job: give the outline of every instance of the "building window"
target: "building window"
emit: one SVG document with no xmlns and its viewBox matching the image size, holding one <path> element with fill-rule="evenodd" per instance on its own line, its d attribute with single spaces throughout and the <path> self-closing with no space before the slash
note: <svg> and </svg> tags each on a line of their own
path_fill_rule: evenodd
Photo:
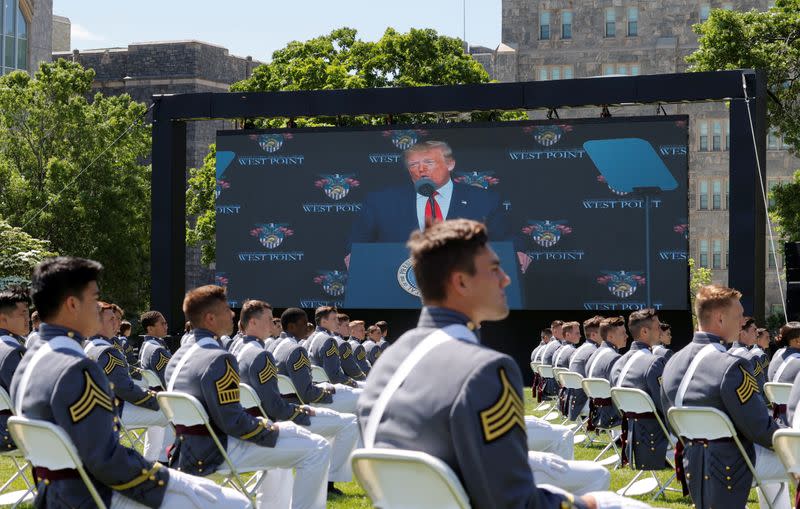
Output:
<svg viewBox="0 0 800 509">
<path fill-rule="evenodd" d="M 572 66 L 560 66 L 557 65 L 553 66 L 543 66 L 538 69 L 538 77 L 539 81 L 567 79 L 572 79 L 574 75 L 574 70 Z"/>
<path fill-rule="evenodd" d="M 768 132 L 767 145 L 769 150 L 778 150 L 780 146 L 780 142 L 778 137 L 775 131 L 771 130 Z"/>
<path fill-rule="evenodd" d="M 725 179 L 725 209 L 728 210 L 730 209 L 730 181 L 729 179 Z"/>
<path fill-rule="evenodd" d="M 549 79 L 548 74 L 548 69 L 546 68 L 543 68 L 539 69 L 539 81 L 546 81 Z"/>
<path fill-rule="evenodd" d="M 569 10 L 564 10 L 561 14 L 561 35 L 562 39 L 572 39 L 572 19 L 573 13 Z"/>
<path fill-rule="evenodd" d="M 699 210 L 708 210 L 708 192 L 709 190 L 708 185 L 708 181 L 702 179 L 699 183 Z"/>
<path fill-rule="evenodd" d="M 563 77 L 565 79 L 572 79 L 574 78 L 574 74 L 573 67 L 571 66 L 564 66 L 564 70 Z"/>
<path fill-rule="evenodd" d="M 638 65 L 632 65 L 630 69 L 631 69 L 631 73 L 629 73 L 633 76 L 638 76 L 640 73 L 640 66 Z"/>
<path fill-rule="evenodd" d="M 719 239 L 714 239 L 712 243 L 713 250 L 712 263 L 712 269 L 722 269 L 722 241 Z"/>
<path fill-rule="evenodd" d="M 700 5 L 699 12 L 699 18 L 701 23 L 702 23 L 708 20 L 710 13 L 710 5 L 707 3 L 703 3 Z"/>
<path fill-rule="evenodd" d="M 712 149 L 714 151 L 720 151 L 721 149 L 722 129 L 721 122 L 717 120 L 713 121 L 713 126 Z"/>
<path fill-rule="evenodd" d="M 606 9 L 605 37 L 615 37 L 616 33 L 616 12 L 614 8 Z"/>
<path fill-rule="evenodd" d="M 627 75 L 628 73 L 628 69 L 627 65 L 621 64 L 617 66 L 617 74 L 623 75 Z"/>
<path fill-rule="evenodd" d="M 708 240 L 701 239 L 699 243 L 699 263 L 700 267 L 709 268 L 709 247 Z"/>
<path fill-rule="evenodd" d="M 700 129 L 699 146 L 699 151 L 708 151 L 708 123 L 705 121 L 700 121 L 699 124 Z"/>
<path fill-rule="evenodd" d="M 0 75 L 16 70 L 28 70 L 28 21 L 19 4 L 19 0 L 0 0 Z"/>
<path fill-rule="evenodd" d="M 768 204 L 768 208 L 771 209 L 775 206 L 775 200 L 773 192 L 775 187 L 781 183 L 780 179 L 774 178 L 767 178 Z"/>
<path fill-rule="evenodd" d="M 725 3 L 724 2 L 721 8 L 724 10 L 733 10 L 733 6 L 732 3 L 728 2 Z"/>
<path fill-rule="evenodd" d="M 725 138 L 725 151 L 729 151 L 730 149 L 730 122 L 729 118 L 724 120 Z"/>
<path fill-rule="evenodd" d="M 603 67 L 603 75 L 611 75 L 615 74 L 615 68 L 614 64 L 604 64 Z"/>
<path fill-rule="evenodd" d="M 772 249 L 772 245 L 769 241 L 767 247 L 767 249 L 768 267 L 773 269 L 776 268 L 775 257 L 774 250 Z"/>
<path fill-rule="evenodd" d="M 638 36 L 638 8 L 632 7 L 627 9 L 627 34 L 629 37 Z"/>
<path fill-rule="evenodd" d="M 722 184 L 720 180 L 714 180 L 712 183 L 712 210 L 721 210 L 722 206 Z"/>
<path fill-rule="evenodd" d="M 540 40 L 550 40 L 550 13 L 547 11 L 541 11 L 539 17 L 539 36 Z"/>
<path fill-rule="evenodd" d="M 551 69 L 551 80 L 560 80 L 561 78 L 561 70 L 559 67 L 555 67 Z"/>
</svg>

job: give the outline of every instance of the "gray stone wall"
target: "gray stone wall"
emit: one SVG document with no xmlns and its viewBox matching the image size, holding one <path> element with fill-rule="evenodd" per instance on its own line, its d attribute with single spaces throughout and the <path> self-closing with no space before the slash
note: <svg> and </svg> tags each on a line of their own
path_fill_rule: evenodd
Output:
<svg viewBox="0 0 800 509">
<path fill-rule="evenodd" d="M 53 15 L 52 36 L 52 51 L 55 52 L 70 51 L 71 47 L 71 23 L 68 17 Z"/>
<path fill-rule="evenodd" d="M 53 18 L 52 12 L 53 4 L 52 0 L 28 0 L 28 4 L 31 8 L 32 12 L 32 17 L 30 21 L 28 32 L 28 68 L 31 72 L 35 72 L 41 62 L 46 62 L 50 60 L 50 56 L 53 50 L 52 42 Z"/>
</svg>

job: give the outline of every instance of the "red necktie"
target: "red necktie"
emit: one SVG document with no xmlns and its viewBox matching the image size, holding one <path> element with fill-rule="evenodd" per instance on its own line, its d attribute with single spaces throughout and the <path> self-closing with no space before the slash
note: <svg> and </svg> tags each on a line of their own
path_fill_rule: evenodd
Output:
<svg viewBox="0 0 800 509">
<path fill-rule="evenodd" d="M 435 199 L 435 197 L 440 194 L 436 191 L 429 197 L 429 198 L 426 204 L 425 211 L 425 219 L 434 222 L 438 222 L 444 220 L 438 203 Z"/>
</svg>

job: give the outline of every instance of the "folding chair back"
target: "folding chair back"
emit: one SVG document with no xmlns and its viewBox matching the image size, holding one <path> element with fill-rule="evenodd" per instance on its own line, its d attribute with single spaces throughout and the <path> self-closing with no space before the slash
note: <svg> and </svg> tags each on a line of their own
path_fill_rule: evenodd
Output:
<svg viewBox="0 0 800 509">
<path fill-rule="evenodd" d="M 537 368 L 541 363 L 542 362 L 537 362 L 531 361 L 533 362 L 530 362 L 531 371 L 535 373 L 537 373 Z"/>
<path fill-rule="evenodd" d="M 297 390 L 292 381 L 291 378 L 285 375 L 277 374 L 277 383 L 279 392 L 283 395 L 294 395 L 300 399 L 302 404 L 302 400 L 299 395 Z"/>
<path fill-rule="evenodd" d="M 582 387 L 587 396 L 591 398 L 611 398 L 610 384 L 606 379 L 600 378 L 583 378 L 581 382 Z"/>
<path fill-rule="evenodd" d="M 579 374 L 575 372 L 567 371 L 563 371 L 556 374 L 560 385 L 569 389 L 582 389 L 582 383 L 583 377 Z"/>
<path fill-rule="evenodd" d="M 552 368 L 553 374 L 553 379 L 554 377 L 557 381 L 558 379 L 558 375 L 559 373 L 568 371 L 568 368 L 558 367 L 554 367 Z"/>
<path fill-rule="evenodd" d="M 672 446 L 674 442 L 667 428 L 659 416 L 657 410 L 653 401 L 649 394 L 640 389 L 632 388 L 612 387 L 610 391 L 613 403 L 622 413 L 652 413 L 659 424 L 665 436 Z"/>
<path fill-rule="evenodd" d="M 794 429 L 779 429 L 773 435 L 773 448 L 789 474 L 800 474 L 800 430 Z"/>
<path fill-rule="evenodd" d="M 245 409 L 258 408 L 262 415 L 267 416 L 261 405 L 261 401 L 258 395 L 253 388 L 246 384 L 240 382 L 240 403 Z"/>
<path fill-rule="evenodd" d="M 789 400 L 789 396 L 792 389 L 792 384 L 790 383 L 768 382 L 764 384 L 764 391 L 770 403 L 777 405 L 786 405 Z"/>
<path fill-rule="evenodd" d="M 544 364 L 540 364 L 538 367 L 539 373 L 542 378 L 554 378 L 553 367 L 549 365 Z"/>
<path fill-rule="evenodd" d="M 394 449 L 356 449 L 351 456 L 353 472 L 375 507 L 382 509 L 470 509 L 469 499 L 459 480 L 447 464 L 437 458 L 422 452 Z"/>
<path fill-rule="evenodd" d="M 312 381 L 317 383 L 330 382 L 330 380 L 325 371 L 322 367 L 314 365 L 311 366 L 312 377 Z"/>
<path fill-rule="evenodd" d="M 142 369 L 141 371 L 142 379 L 148 388 L 163 387 L 160 379 L 157 374 L 153 371 L 148 369 Z"/>
<path fill-rule="evenodd" d="M 85 470 L 74 444 L 64 430 L 52 423 L 46 421 L 29 419 L 17 416 L 11 416 L 8 421 L 8 427 L 13 439 L 26 458 L 34 465 L 52 470 L 70 469 L 77 470 L 95 504 L 102 509 L 107 508 Z"/>
<path fill-rule="evenodd" d="M 0 387 L 0 411 L 6 410 L 13 411 L 13 405 L 11 401 L 10 397 L 6 390 L 2 387 Z"/>
</svg>

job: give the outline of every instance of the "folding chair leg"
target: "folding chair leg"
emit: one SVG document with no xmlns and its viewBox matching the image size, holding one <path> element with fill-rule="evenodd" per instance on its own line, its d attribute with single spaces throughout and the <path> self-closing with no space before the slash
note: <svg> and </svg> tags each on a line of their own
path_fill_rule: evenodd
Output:
<svg viewBox="0 0 800 509">
<path fill-rule="evenodd" d="M 627 491 L 641 476 L 641 475 L 645 472 L 641 470 L 637 472 L 637 473 L 631 481 L 618 493 L 624 497 Z"/>
<path fill-rule="evenodd" d="M 668 488 L 676 477 L 674 470 L 673 473 L 670 477 L 666 482 L 662 484 L 659 482 L 660 489 L 653 498 L 653 501 L 660 496 L 664 495 L 665 491 L 682 491 L 675 488 Z M 658 481 L 657 476 L 656 478 L 655 472 L 652 472 L 653 477 Z"/>
</svg>

